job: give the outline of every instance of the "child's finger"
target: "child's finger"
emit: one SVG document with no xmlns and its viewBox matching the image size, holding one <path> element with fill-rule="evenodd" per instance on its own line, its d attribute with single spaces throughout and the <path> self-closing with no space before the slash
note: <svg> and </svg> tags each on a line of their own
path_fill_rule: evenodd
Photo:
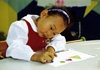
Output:
<svg viewBox="0 0 100 70">
<path fill-rule="evenodd" d="M 45 62 L 49 63 L 53 60 L 48 60 Z"/>
<path fill-rule="evenodd" d="M 55 53 L 54 52 L 54 56 L 57 57 L 57 54 Z"/>
<path fill-rule="evenodd" d="M 41 59 L 41 63 L 50 63 L 52 60 L 53 59 L 49 56 L 48 56 L 43 59 Z"/>
<path fill-rule="evenodd" d="M 45 61 L 48 63 L 50 63 L 52 60 L 52 58 L 48 56 L 47 60 Z"/>
<path fill-rule="evenodd" d="M 52 61 L 54 59 L 54 55 L 55 54 L 51 53 L 49 55 Z"/>
<path fill-rule="evenodd" d="M 41 59 L 40 62 L 42 63 L 46 63 L 46 60 L 45 59 Z"/>
</svg>

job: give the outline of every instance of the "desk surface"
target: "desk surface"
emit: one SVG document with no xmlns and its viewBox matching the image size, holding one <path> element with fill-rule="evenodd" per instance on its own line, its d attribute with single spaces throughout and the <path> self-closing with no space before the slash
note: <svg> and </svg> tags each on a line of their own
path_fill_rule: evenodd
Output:
<svg viewBox="0 0 100 70">
<path fill-rule="evenodd" d="M 87 41 L 75 43 L 68 44 L 66 45 L 66 49 L 73 49 L 77 51 L 78 51 L 92 55 L 96 56 L 97 57 L 93 58 L 82 61 L 70 63 L 59 67 L 54 67 L 47 64 L 43 64 L 36 62 L 29 62 L 21 60 L 17 60 L 9 58 L 1 60 L 0 61 L 0 70 L 100 70 L 100 64 L 97 63 L 100 62 L 100 40 L 94 40 L 92 41 Z"/>
</svg>

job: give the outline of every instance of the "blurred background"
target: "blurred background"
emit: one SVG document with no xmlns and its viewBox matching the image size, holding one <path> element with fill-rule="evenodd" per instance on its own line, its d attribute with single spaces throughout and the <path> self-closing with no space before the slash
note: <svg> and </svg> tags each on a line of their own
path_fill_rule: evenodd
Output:
<svg viewBox="0 0 100 70">
<path fill-rule="evenodd" d="M 72 28 L 71 31 L 72 32 L 68 34 L 68 33 L 66 30 L 63 34 L 61 34 L 65 36 L 67 40 L 71 40 L 78 39 L 82 36 L 83 36 L 88 40 L 95 40 L 100 39 L 100 0 L 0 0 L 0 41 L 6 40 L 6 39 L 8 32 L 10 26 L 12 22 L 17 21 L 15 20 L 20 20 L 20 19 L 28 14 L 35 14 L 39 15 L 42 10 L 46 8 L 46 9 L 51 7 L 53 5 L 62 5 L 66 6 L 66 8 L 72 12 L 75 18 L 73 19 L 75 19 L 75 23 Z"/>
</svg>

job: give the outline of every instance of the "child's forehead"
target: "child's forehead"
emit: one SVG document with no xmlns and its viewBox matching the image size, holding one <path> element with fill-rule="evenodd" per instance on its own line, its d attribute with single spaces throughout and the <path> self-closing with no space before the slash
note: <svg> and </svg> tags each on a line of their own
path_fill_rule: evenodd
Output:
<svg viewBox="0 0 100 70">
<path fill-rule="evenodd" d="M 60 26 L 64 26 L 65 27 L 63 19 L 60 17 L 55 16 L 55 17 L 52 16 L 48 18 L 47 23 L 50 23 L 50 25 L 54 25 L 60 27 Z"/>
<path fill-rule="evenodd" d="M 62 21 L 64 19 L 61 17 L 56 15 L 54 16 L 49 16 L 48 15 L 47 20 L 54 21 Z"/>
<path fill-rule="evenodd" d="M 58 15 L 51 15 L 53 16 L 49 16 L 46 18 L 50 21 L 54 21 L 52 22 L 58 23 L 62 23 L 66 26 L 67 23 L 65 24 L 66 21 L 64 21 L 64 18 Z M 59 24 L 61 25 L 63 24 Z"/>
<path fill-rule="evenodd" d="M 62 18 L 62 17 L 56 14 L 54 15 L 47 15 L 47 17 L 51 17 L 55 18 L 58 17 Z"/>
</svg>

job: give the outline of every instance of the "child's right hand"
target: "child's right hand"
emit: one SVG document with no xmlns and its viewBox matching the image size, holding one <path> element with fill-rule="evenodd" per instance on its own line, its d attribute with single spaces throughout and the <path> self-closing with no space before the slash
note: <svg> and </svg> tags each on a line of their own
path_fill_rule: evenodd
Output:
<svg viewBox="0 0 100 70">
<path fill-rule="evenodd" d="M 31 57 L 31 61 L 37 61 L 43 63 L 49 63 L 53 60 L 56 55 L 57 57 L 56 53 L 52 52 L 54 53 L 48 51 L 48 50 L 41 52 L 37 52 Z"/>
</svg>

